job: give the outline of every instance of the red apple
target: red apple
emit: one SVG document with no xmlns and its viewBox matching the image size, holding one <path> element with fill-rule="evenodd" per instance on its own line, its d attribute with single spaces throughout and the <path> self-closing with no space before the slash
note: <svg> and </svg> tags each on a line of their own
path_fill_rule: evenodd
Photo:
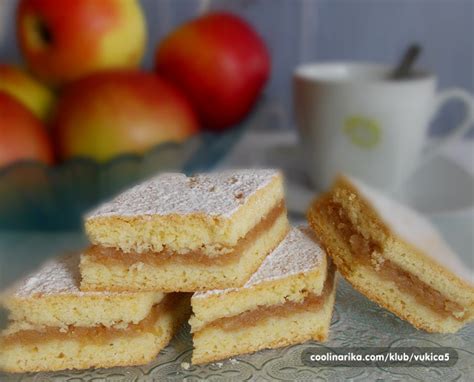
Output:
<svg viewBox="0 0 474 382">
<path fill-rule="evenodd" d="M 137 0 L 21 0 L 17 12 L 17 32 L 21 50 L 32 72 L 50 84 L 59 85 L 98 70 L 110 68 L 131 68 L 137 66 L 143 55 L 146 37 L 143 14 Z"/>
<path fill-rule="evenodd" d="M 270 68 L 270 58 L 264 43 L 250 25 L 236 16 L 226 13 L 211 13 L 183 25 L 166 37 L 158 47 L 155 58 L 156 71 L 178 85 L 186 94 L 195 106 L 204 127 L 216 130 L 221 130 L 240 121 L 249 111 L 254 104 L 269 76 Z"/>
<path fill-rule="evenodd" d="M 28 109 L 6 93 L 0 91 L 0 167 L 4 166 L 19 160 L 37 160 L 50 165 L 53 161 L 53 152 L 51 144 L 45 128 L 37 117 Z"/>
<path fill-rule="evenodd" d="M 47 121 L 54 104 L 55 98 L 52 92 L 45 86 L 39 82 L 28 73 L 14 66 L 5 64 L 0 64 L 0 90 L 10 95 L 25 106 L 43 121 Z"/>
<path fill-rule="evenodd" d="M 92 74 L 67 86 L 58 103 L 53 121 L 53 131 L 60 157 L 85 156 L 101 161 L 107 160 L 121 153 L 141 153 L 159 143 L 170 141 L 180 142 L 196 132 L 198 128 L 197 117 L 185 96 L 173 85 L 154 74 L 138 71 L 114 71 Z"/>
</svg>

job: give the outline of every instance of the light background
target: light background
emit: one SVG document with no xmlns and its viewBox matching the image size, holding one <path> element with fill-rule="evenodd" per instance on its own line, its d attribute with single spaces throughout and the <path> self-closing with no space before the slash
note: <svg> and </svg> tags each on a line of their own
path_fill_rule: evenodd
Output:
<svg viewBox="0 0 474 382">
<path fill-rule="evenodd" d="M 295 66 L 301 62 L 329 60 L 356 60 L 395 63 L 409 43 L 417 41 L 424 49 L 418 65 L 433 71 L 438 75 L 440 88 L 456 86 L 474 92 L 474 0 L 213 0 L 140 0 L 145 10 L 149 34 L 148 48 L 143 67 L 152 68 L 153 53 L 158 40 L 175 26 L 207 9 L 226 9 L 240 14 L 253 24 L 265 39 L 271 51 L 273 65 L 272 76 L 266 90 L 267 96 L 285 111 L 284 118 L 273 128 L 291 128 L 293 124 L 291 98 L 291 74 Z M 0 42 L 0 61 L 21 62 L 21 57 L 16 45 L 14 30 L 14 12 L 17 0 L 0 0 Z M 449 130 L 462 116 L 461 105 L 452 104 L 445 108 L 435 121 L 431 130 L 431 134 L 440 135 Z M 472 129 L 469 137 L 474 137 Z"/>
</svg>

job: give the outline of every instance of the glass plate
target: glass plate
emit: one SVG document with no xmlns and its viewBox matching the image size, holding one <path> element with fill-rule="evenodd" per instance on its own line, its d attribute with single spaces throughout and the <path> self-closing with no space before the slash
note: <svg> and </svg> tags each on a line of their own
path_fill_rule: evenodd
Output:
<svg viewBox="0 0 474 382">
<path fill-rule="evenodd" d="M 186 371 L 182 364 L 190 361 L 192 350 L 192 343 L 188 327 L 184 327 L 168 347 L 161 352 L 154 362 L 146 366 L 51 373 L 43 373 L 19 375 L 0 375 L 0 381 L 33 381 L 37 382 L 56 381 L 78 382 L 85 381 L 179 381 L 184 379 L 188 381 L 210 380 L 218 381 L 225 380 L 292 381 L 296 380 L 305 381 L 342 381 L 346 380 L 357 381 L 381 380 L 426 381 L 465 381 L 472 380 L 474 373 L 474 324 L 467 325 L 456 334 L 431 334 L 420 331 L 370 301 L 351 288 L 345 281 L 340 279 L 329 339 L 326 343 L 322 344 L 313 341 L 280 349 L 260 351 L 252 355 L 241 356 L 203 366 L 192 366 Z M 301 353 L 310 346 L 324 347 L 374 346 L 381 347 L 454 347 L 460 357 L 455 366 L 438 368 L 366 367 L 353 368 L 341 367 L 327 367 L 313 368 L 301 365 Z"/>
<path fill-rule="evenodd" d="M 91 159 L 75 158 L 52 168 L 36 162 L 20 162 L 0 170 L 0 229 L 9 230 L 70 230 L 80 228 L 82 214 L 91 207 L 135 183 L 162 171 L 179 171 L 187 174 L 210 169 L 219 162 L 238 140 L 254 115 L 241 124 L 220 134 L 202 133 L 195 136 L 182 143 L 167 143 L 159 145 L 143 155 L 122 155 L 105 163 L 99 163 Z"/>
</svg>

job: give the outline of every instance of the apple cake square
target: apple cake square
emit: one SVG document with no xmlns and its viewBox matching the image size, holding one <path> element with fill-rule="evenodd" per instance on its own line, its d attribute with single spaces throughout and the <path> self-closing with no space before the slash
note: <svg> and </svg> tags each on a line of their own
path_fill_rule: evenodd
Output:
<svg viewBox="0 0 474 382">
<path fill-rule="evenodd" d="M 145 364 L 153 359 L 168 343 L 180 325 L 188 318 L 190 313 L 189 294 L 164 294 L 160 292 L 84 292 L 79 289 L 79 256 L 75 254 L 53 259 L 45 264 L 41 269 L 2 294 L 1 302 L 10 312 L 10 323 L 0 334 L 0 370 L 8 372 L 26 372 L 49 371 L 68 369 L 80 369 Z"/>
<path fill-rule="evenodd" d="M 177 173 L 167 173 L 159 175 L 127 191 L 88 214 L 85 219 L 85 229 L 92 245 L 82 256 L 81 262 L 82 286 L 83 290 L 146 291 L 180 291 L 184 292 L 242 286 L 270 251 L 276 247 L 288 231 L 282 176 L 277 170 L 252 170 L 235 170 L 191 176 Z"/>
<path fill-rule="evenodd" d="M 194 293 L 191 300 L 193 315 L 190 320 L 194 348 L 192 359 L 193 364 L 200 364 L 227 358 L 240 354 L 250 353 L 263 349 L 280 347 L 311 340 L 324 341 L 327 337 L 331 319 L 335 295 L 335 268 L 317 242 L 310 228 L 306 226 L 301 226 L 292 229 L 275 250 L 268 255 L 260 267 L 242 287 Z"/>
<path fill-rule="evenodd" d="M 335 181 L 330 191 L 317 198 L 308 210 L 308 220 L 328 253 L 332 258 L 342 276 L 358 290 L 372 300 L 418 328 L 430 332 L 456 332 L 467 322 L 472 320 L 474 315 L 474 288 L 470 274 L 430 221 L 417 212 L 387 197 L 378 191 L 356 179 L 341 174 Z"/>
</svg>

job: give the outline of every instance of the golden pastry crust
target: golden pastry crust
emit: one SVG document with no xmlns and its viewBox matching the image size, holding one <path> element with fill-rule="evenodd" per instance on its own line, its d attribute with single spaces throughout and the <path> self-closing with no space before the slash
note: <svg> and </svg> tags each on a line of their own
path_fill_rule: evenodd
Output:
<svg viewBox="0 0 474 382">
<path fill-rule="evenodd" d="M 237 288 L 219 289 L 196 293 L 192 296 L 192 303 L 194 316 L 191 320 L 192 331 L 196 331 L 208 322 L 224 317 L 230 317 L 265 306 L 281 305 L 286 302 L 302 302 L 309 294 L 320 295 L 328 275 L 328 267 L 327 256 L 320 246 L 315 242 L 315 237 L 311 230 L 308 226 L 293 227 L 280 243 L 265 259 L 258 269 L 243 286 Z"/>
<path fill-rule="evenodd" d="M 153 360 L 156 356 L 169 342 L 179 328 L 189 316 L 190 312 L 189 295 L 173 296 L 168 295 L 162 302 L 155 307 L 146 324 L 133 325 L 124 329 L 90 328 L 92 332 L 98 331 L 99 335 L 85 336 L 88 329 L 84 328 L 80 329 L 81 335 L 58 330 L 53 330 L 42 332 L 34 333 L 35 329 L 18 328 L 7 328 L 0 338 L 0 370 L 13 373 L 48 371 L 54 371 L 68 369 L 104 368 L 119 366 L 129 366 L 145 364 Z"/>
<path fill-rule="evenodd" d="M 474 317 L 473 287 L 463 278 L 456 275 L 452 270 L 440 264 L 428 254 L 421 251 L 411 243 L 405 242 L 387 220 L 382 218 L 375 205 L 349 178 L 340 176 L 330 191 L 316 199 L 309 208 L 307 216 L 310 224 L 320 239 L 329 256 L 331 256 L 339 271 L 354 287 L 369 298 L 420 329 L 432 332 L 455 332 Z M 397 284 L 395 276 L 392 280 L 382 277 L 385 265 L 397 268 L 411 284 L 420 286 L 408 293 L 405 286 Z M 425 289 L 427 297 L 432 295 L 446 299 L 446 309 L 452 309 L 451 315 L 431 309 L 427 300 L 423 301 L 417 295 L 423 295 L 419 289 Z"/>
<path fill-rule="evenodd" d="M 54 258 L 46 262 L 40 269 L 16 284 L 1 295 L 0 302 L 10 311 L 9 319 L 13 321 L 27 322 L 32 324 L 66 328 L 71 325 L 81 327 L 87 327 L 100 325 L 108 327 L 130 323 L 137 323 L 145 318 L 149 313 L 153 305 L 159 303 L 163 297 L 163 293 L 154 291 L 148 292 L 133 293 L 126 291 L 122 293 L 115 293 L 110 291 L 98 292 L 85 292 L 80 290 L 79 253 L 73 253 L 69 255 Z"/>
<path fill-rule="evenodd" d="M 81 259 L 82 289 L 90 291 L 95 290 L 124 291 L 173 291 L 188 292 L 212 289 L 219 289 L 231 287 L 237 287 L 243 285 L 264 260 L 268 253 L 272 251 L 285 236 L 289 228 L 285 209 L 266 231 L 261 233 L 242 253 L 236 263 L 224 264 L 187 264 L 175 262 L 171 262 L 160 264 L 138 262 L 131 265 L 118 262 L 106 264 L 95 261 L 94 257 L 84 254 Z"/>
<path fill-rule="evenodd" d="M 235 331 L 227 331 L 217 327 L 206 327 L 193 335 L 194 348 L 192 359 L 192 364 L 202 364 L 232 357 L 236 355 L 252 353 L 261 350 L 282 347 L 313 340 L 322 342 L 327 339 L 335 300 L 335 286 L 320 310 L 295 313 L 285 317 L 276 317 L 268 319 L 253 326 L 247 326 Z"/>
<path fill-rule="evenodd" d="M 193 336 L 194 349 L 192 363 L 203 363 L 226 358 L 233 355 L 248 353 L 267 348 L 273 348 L 306 341 L 310 339 L 323 340 L 327 337 L 334 302 L 335 284 L 335 268 L 327 258 L 326 254 L 318 244 L 314 235 L 306 225 L 292 229 L 276 249 L 268 255 L 264 262 L 243 287 L 195 293 L 191 300 L 194 315 L 189 319 Z"/>
<path fill-rule="evenodd" d="M 239 239 L 243 237 L 273 208 L 284 199 L 283 182 L 282 174 L 275 170 L 231 170 L 220 173 L 202 174 L 187 178 L 184 174 L 162 174 L 123 193 L 111 201 L 100 206 L 86 216 L 85 225 L 86 233 L 93 244 L 117 248 L 125 252 L 160 252 L 165 249 L 181 255 L 198 250 L 210 257 L 223 255 L 232 252 Z"/>
</svg>

